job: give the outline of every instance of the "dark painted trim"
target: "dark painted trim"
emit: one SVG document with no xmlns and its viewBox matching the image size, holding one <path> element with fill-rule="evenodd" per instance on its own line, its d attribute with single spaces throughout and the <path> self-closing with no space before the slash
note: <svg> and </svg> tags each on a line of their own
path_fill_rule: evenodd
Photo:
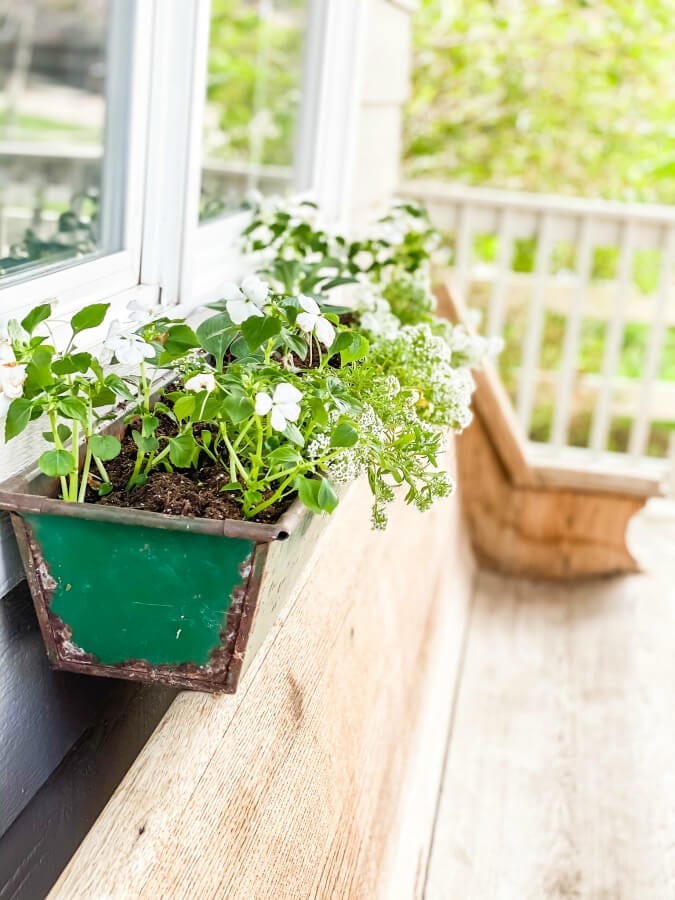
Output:
<svg viewBox="0 0 675 900">
<path fill-rule="evenodd" d="M 174 698 L 177 691 L 50 671 L 28 591 L 24 582 L 0 601 L 0 900 L 33 900 L 45 896 Z"/>
</svg>

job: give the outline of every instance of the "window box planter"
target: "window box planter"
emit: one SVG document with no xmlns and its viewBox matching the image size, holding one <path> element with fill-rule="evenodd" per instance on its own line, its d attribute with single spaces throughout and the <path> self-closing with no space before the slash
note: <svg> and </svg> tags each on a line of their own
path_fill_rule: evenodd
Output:
<svg viewBox="0 0 675 900">
<path fill-rule="evenodd" d="M 276 524 L 190 518 L 94 504 L 68 503 L 57 499 L 58 483 L 36 470 L 22 473 L 0 486 L 0 508 L 10 513 L 50 663 L 56 669 L 205 691 L 235 692 L 240 677 L 250 663 L 275 618 L 284 590 L 304 563 L 324 522 L 296 501 Z"/>
</svg>

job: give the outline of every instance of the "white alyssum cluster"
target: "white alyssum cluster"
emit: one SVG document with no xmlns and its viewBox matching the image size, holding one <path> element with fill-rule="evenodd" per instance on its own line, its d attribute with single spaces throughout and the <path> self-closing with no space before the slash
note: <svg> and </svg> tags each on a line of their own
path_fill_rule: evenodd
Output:
<svg viewBox="0 0 675 900">
<path fill-rule="evenodd" d="M 488 338 L 481 335 L 469 333 L 463 326 L 457 325 L 449 332 L 448 341 L 453 354 L 461 364 L 473 368 L 479 368 L 486 358 L 493 358 L 499 355 L 503 349 L 505 343 L 501 337 Z"/>
</svg>

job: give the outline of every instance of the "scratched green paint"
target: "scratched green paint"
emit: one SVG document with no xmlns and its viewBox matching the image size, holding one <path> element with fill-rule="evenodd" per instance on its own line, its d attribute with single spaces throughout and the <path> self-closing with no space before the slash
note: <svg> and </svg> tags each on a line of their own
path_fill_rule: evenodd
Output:
<svg viewBox="0 0 675 900">
<path fill-rule="evenodd" d="M 217 648 L 234 587 L 241 583 L 240 565 L 253 550 L 253 541 L 70 518 L 29 514 L 24 515 L 42 549 L 50 574 L 57 583 L 50 609 L 72 628 L 72 642 L 107 665 L 141 658 L 154 665 L 190 662 L 204 666 L 212 649 Z"/>
</svg>

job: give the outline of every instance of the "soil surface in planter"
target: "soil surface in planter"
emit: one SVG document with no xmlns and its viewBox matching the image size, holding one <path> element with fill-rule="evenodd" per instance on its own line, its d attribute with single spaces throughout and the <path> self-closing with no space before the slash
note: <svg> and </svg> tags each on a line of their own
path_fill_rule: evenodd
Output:
<svg viewBox="0 0 675 900">
<path fill-rule="evenodd" d="M 245 520 L 240 506 L 229 493 L 219 490 L 230 480 L 227 471 L 211 463 L 196 470 L 176 470 L 172 472 L 161 470 L 151 472 L 146 483 L 127 492 L 126 486 L 133 471 L 137 453 L 137 448 L 129 431 L 123 440 L 121 454 L 115 459 L 105 464 L 114 490 L 105 497 L 99 497 L 97 491 L 90 486 L 87 492 L 87 502 L 182 516 L 223 520 L 228 519 Z M 275 523 L 295 499 L 294 495 L 270 506 L 250 521 L 262 523 Z M 158 433 L 170 436 L 176 433 L 173 423 L 162 415 Z M 198 426 L 196 430 L 201 431 L 204 426 Z"/>
</svg>

